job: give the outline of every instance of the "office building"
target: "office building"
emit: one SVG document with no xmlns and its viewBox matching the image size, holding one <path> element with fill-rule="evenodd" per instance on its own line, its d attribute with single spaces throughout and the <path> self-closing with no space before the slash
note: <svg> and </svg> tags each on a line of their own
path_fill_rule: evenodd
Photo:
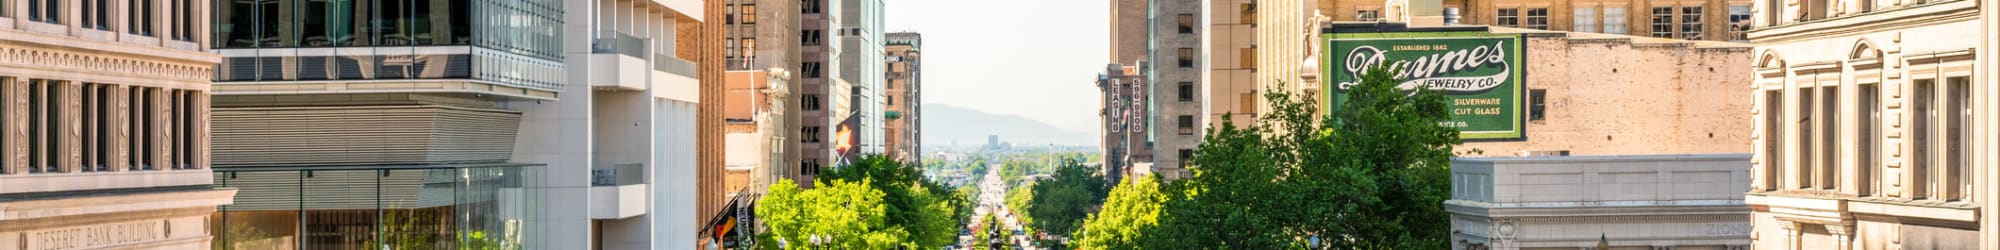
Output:
<svg viewBox="0 0 2000 250">
<path fill-rule="evenodd" d="M 886 43 L 885 49 L 886 71 L 884 101 L 886 107 L 884 133 L 884 154 L 905 163 L 922 166 L 921 136 L 922 77 L 921 70 L 922 65 L 921 54 L 922 41 L 920 33 L 910 32 L 895 32 L 885 35 Z"/>
<path fill-rule="evenodd" d="M 237 190 L 213 187 L 208 129 L 213 78 L 219 57 L 210 53 L 208 1 L 144 1 L 150 5 L 131 6 L 120 0 L 114 5 L 88 1 L 0 1 L 0 249 L 97 249 L 112 248 L 207 249 L 216 235 L 209 227 L 218 206 L 231 204 Z"/>
<path fill-rule="evenodd" d="M 837 158 L 849 158 L 862 154 L 884 154 L 883 145 L 885 91 L 885 39 L 884 6 L 882 0 L 840 0 L 842 3 L 838 20 L 839 50 L 837 59 L 838 79 L 847 81 L 853 88 L 844 96 L 851 99 L 854 105 L 851 113 L 836 114 L 836 117 L 852 116 L 854 121 L 852 133 L 856 139 L 853 152 L 838 152 Z M 835 125 L 838 129 L 847 125 Z"/>
<path fill-rule="evenodd" d="M 1152 83 L 1149 96 L 1164 97 L 1151 99 L 1147 106 L 1152 109 L 1149 113 L 1155 117 L 1148 126 L 1152 127 L 1147 139 L 1154 147 L 1152 167 L 1145 172 L 1163 175 L 1165 179 L 1178 179 L 1190 174 L 1182 167 L 1191 161 L 1204 133 L 1201 129 L 1209 117 L 1204 112 L 1202 90 L 1207 88 L 1205 67 L 1211 63 L 1202 59 L 1206 50 L 1202 35 L 1208 32 L 1202 13 L 1204 0 L 1151 0 L 1148 46 L 1151 59 L 1144 72 Z"/>
<path fill-rule="evenodd" d="M 1253 76 L 1257 70 L 1255 28 L 1257 19 L 1256 4 L 1251 0 L 1208 0 L 1209 11 L 1200 16 L 1205 18 L 1199 21 L 1206 27 L 1207 32 L 1199 34 L 1203 37 L 1202 45 L 1205 50 L 1200 64 L 1207 73 L 1199 90 L 1205 116 L 1196 133 L 1204 133 L 1210 128 L 1218 128 L 1225 122 L 1240 127 L 1246 127 L 1255 124 L 1260 91 Z"/>
<path fill-rule="evenodd" d="M 1988 215 L 1995 211 L 1986 201 L 1995 200 L 1996 139 L 1993 135 L 1995 110 L 1994 63 L 1995 9 L 1991 1 L 1951 0 L 1917 1 L 1789 1 L 1756 2 L 1750 41 L 1756 46 L 1753 81 L 1748 81 L 1752 98 L 1753 180 L 1746 199 L 1752 206 L 1755 249 L 1993 249 L 1998 225 Z"/>
<path fill-rule="evenodd" d="M 1261 93 L 1273 89 L 1298 93 L 1309 93 L 1314 96 L 1318 92 L 1316 84 L 1303 83 L 1301 68 L 1318 62 L 1308 60 L 1308 56 L 1313 56 L 1311 49 L 1319 40 L 1319 28 L 1320 18 L 1315 17 L 1319 1 L 1309 0 L 1287 0 L 1283 1 L 1259 1 L 1253 3 L 1256 23 L 1252 26 L 1254 38 L 1253 58 L 1256 62 L 1252 75 L 1255 89 Z M 1257 96 L 1255 110 L 1267 111 L 1272 109 L 1262 96 Z"/>
<path fill-rule="evenodd" d="M 798 145 L 793 151 L 798 152 L 797 171 L 793 176 L 800 185 L 809 187 L 814 184 L 813 178 L 825 168 L 833 167 L 833 143 L 834 125 L 846 117 L 846 113 L 837 113 L 829 109 L 837 103 L 848 99 L 852 91 L 844 88 L 835 89 L 839 63 L 835 59 L 840 49 L 836 35 L 842 32 L 838 20 L 843 0 L 801 0 L 799 8 L 799 66 L 794 78 L 799 90 L 794 92 L 797 96 L 798 124 L 796 125 Z"/>
</svg>

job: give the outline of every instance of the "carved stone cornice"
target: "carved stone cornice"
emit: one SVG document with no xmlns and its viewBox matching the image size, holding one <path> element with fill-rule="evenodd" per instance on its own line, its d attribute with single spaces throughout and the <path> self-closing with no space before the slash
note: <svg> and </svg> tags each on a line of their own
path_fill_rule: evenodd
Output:
<svg viewBox="0 0 2000 250">
<path fill-rule="evenodd" d="M 176 62 L 164 60 L 151 60 L 146 58 L 103 53 L 96 53 L 60 48 L 38 48 L 0 42 L 0 68 L 15 68 L 93 76 L 123 77 L 195 83 L 206 83 L 212 81 L 214 74 L 214 65 L 195 62 Z"/>
</svg>

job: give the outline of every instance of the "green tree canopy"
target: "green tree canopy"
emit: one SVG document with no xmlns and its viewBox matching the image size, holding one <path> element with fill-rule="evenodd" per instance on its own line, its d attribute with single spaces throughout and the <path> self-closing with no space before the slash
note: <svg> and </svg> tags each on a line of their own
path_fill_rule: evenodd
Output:
<svg viewBox="0 0 2000 250">
<path fill-rule="evenodd" d="M 883 192 L 869 188 L 870 181 L 852 182 L 841 180 L 819 181 L 812 190 L 800 190 L 796 184 L 787 179 L 779 179 L 759 201 L 755 209 L 766 229 L 758 234 L 760 248 L 767 249 L 883 249 L 901 245 L 907 233 L 900 228 L 891 227 L 885 223 L 885 206 L 882 202 Z"/>
<path fill-rule="evenodd" d="M 1058 235 L 1065 235 L 1079 228 L 1092 209 L 1103 203 L 1110 188 L 1103 177 L 1095 175 L 1093 171 L 1077 162 L 1064 159 L 1047 181 L 1041 181 L 1031 187 L 1032 199 L 1022 211 L 1030 217 L 1029 224 L 1034 228 L 1048 231 Z"/>
<path fill-rule="evenodd" d="M 1440 204 L 1449 196 L 1448 163 L 1454 145 L 1460 144 L 1457 129 L 1438 125 L 1449 118 L 1447 100 L 1439 93 L 1425 89 L 1406 90 L 1395 87 L 1401 82 L 1379 67 L 1364 74 L 1358 83 L 1335 93 L 1344 101 L 1325 113 L 1319 112 L 1310 97 L 1273 88 L 1264 95 L 1272 111 L 1260 115 L 1258 123 L 1245 129 L 1227 123 L 1208 132 L 1190 167 L 1194 176 L 1165 186 L 1157 228 L 1134 227 L 1143 236 L 1137 245 L 1153 249 L 1293 249 L 1314 247 L 1310 239 L 1319 239 L 1318 249 L 1439 249 L 1448 247 L 1449 217 Z M 1129 218 L 1132 210 L 1108 208 L 1096 217 Z M 1097 233 L 1086 227 L 1086 236 Z"/>
<path fill-rule="evenodd" d="M 849 182 L 870 181 L 870 188 L 884 194 L 882 199 L 885 206 L 885 223 L 891 227 L 902 228 L 908 232 L 907 243 L 924 248 L 938 247 L 955 243 L 959 228 L 957 210 L 971 207 L 970 196 L 964 196 L 941 183 L 926 179 L 920 169 L 880 155 L 864 155 L 852 164 L 825 172 L 818 178 L 828 180 L 844 180 Z"/>
<path fill-rule="evenodd" d="M 1072 235 L 1076 237 L 1072 240 L 1077 249 L 1089 250 L 1094 249 L 1124 250 L 1129 249 L 1143 249 L 1151 234 L 1157 231 L 1163 204 L 1167 199 L 1156 178 L 1129 178 L 1111 190 L 1101 212 L 1086 219 L 1081 229 Z"/>
</svg>

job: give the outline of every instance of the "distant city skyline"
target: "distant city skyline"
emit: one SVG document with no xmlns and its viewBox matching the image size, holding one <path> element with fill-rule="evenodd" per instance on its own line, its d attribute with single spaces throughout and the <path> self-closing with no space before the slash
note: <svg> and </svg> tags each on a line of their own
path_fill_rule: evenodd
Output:
<svg viewBox="0 0 2000 250">
<path fill-rule="evenodd" d="M 1091 83 L 1107 62 L 1107 6 L 1103 2 L 1062 0 L 990 1 L 953 1 L 885 0 L 887 25 L 889 32 L 909 31 L 922 32 L 925 37 L 924 93 L 926 102 L 952 105 L 991 113 L 1019 115 L 1067 130 L 1082 132 L 1096 131 L 1097 91 Z M 954 128 L 925 126 L 931 131 Z"/>
</svg>

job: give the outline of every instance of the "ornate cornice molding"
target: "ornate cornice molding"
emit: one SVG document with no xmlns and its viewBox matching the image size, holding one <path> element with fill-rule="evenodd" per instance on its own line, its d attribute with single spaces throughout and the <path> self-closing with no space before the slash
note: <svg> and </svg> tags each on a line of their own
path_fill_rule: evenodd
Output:
<svg viewBox="0 0 2000 250">
<path fill-rule="evenodd" d="M 10 67 L 88 75 L 103 75 L 204 83 L 212 81 L 214 74 L 214 64 L 182 63 L 114 55 L 85 52 L 58 48 L 35 48 L 19 46 L 15 44 L 0 43 L 0 64 Z"/>
</svg>

